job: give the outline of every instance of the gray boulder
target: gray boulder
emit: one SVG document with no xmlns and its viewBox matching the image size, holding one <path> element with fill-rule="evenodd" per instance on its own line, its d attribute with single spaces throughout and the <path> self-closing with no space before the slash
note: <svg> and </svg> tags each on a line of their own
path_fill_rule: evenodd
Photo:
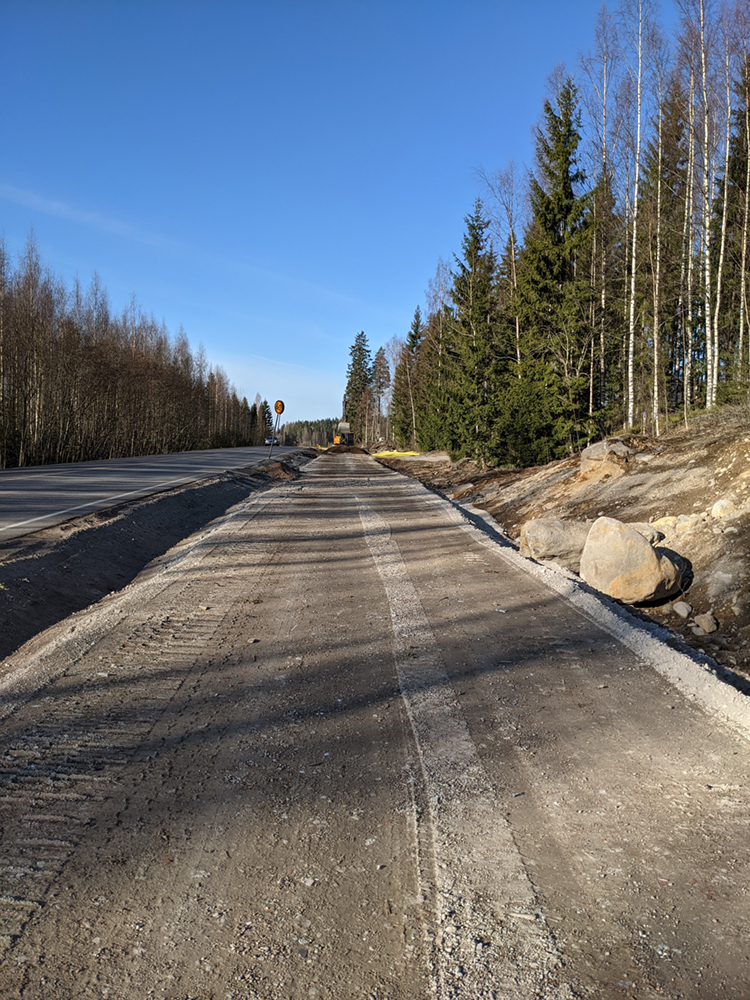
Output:
<svg viewBox="0 0 750 1000">
<path fill-rule="evenodd" d="M 581 453 L 581 471 L 585 472 L 597 469 L 606 469 L 612 473 L 620 474 L 628 463 L 629 459 L 636 454 L 634 450 L 628 447 L 621 438 L 607 438 L 586 447 Z"/>
<path fill-rule="evenodd" d="M 553 516 L 529 520 L 522 525 L 520 536 L 520 554 L 536 560 L 554 561 L 574 572 L 579 573 L 581 556 L 591 524 L 578 521 L 565 521 Z"/>
<path fill-rule="evenodd" d="M 591 586 L 614 598 L 630 604 L 668 598 L 680 589 L 683 569 L 666 551 L 657 549 L 635 528 L 609 517 L 600 517 L 591 526 L 581 558 L 580 575 Z"/>
</svg>

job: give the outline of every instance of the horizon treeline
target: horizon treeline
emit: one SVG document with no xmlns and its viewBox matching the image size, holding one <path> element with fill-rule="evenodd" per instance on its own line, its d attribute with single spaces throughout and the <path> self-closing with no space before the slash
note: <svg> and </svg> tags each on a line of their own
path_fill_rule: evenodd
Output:
<svg viewBox="0 0 750 1000">
<path fill-rule="evenodd" d="M 318 446 L 325 447 L 333 443 L 335 430 L 338 423 L 338 418 L 321 418 L 316 420 L 300 420 L 284 424 L 281 429 L 284 444 L 287 445 L 313 448 Z"/>
<path fill-rule="evenodd" d="M 15 268 L 0 242 L 0 468 L 158 454 L 207 448 L 262 444 L 272 425 L 270 406 L 258 395 L 252 405 L 239 397 L 221 368 L 209 365 L 202 347 L 194 354 L 182 329 L 172 337 L 163 324 L 143 314 L 134 300 L 120 315 L 114 315 L 96 274 L 85 292 L 77 281 L 70 290 L 44 266 L 32 236 Z"/>
<path fill-rule="evenodd" d="M 520 170 L 513 164 L 482 176 L 485 193 L 467 216 L 462 246 L 451 267 L 441 260 L 428 288 L 426 316 L 417 308 L 407 337 L 389 346 L 394 361 L 389 428 L 400 446 L 441 449 L 488 464 L 529 465 L 572 453 L 594 438 L 624 428 L 658 436 L 670 421 L 723 402 L 746 400 L 750 386 L 749 264 L 750 184 L 750 8 L 745 0 L 674 0 L 678 17 L 671 43 L 661 32 L 651 0 L 624 0 L 613 13 L 602 7 L 596 23 L 594 43 L 575 73 L 553 72 L 535 134 L 535 161 L 531 170 Z"/>
</svg>

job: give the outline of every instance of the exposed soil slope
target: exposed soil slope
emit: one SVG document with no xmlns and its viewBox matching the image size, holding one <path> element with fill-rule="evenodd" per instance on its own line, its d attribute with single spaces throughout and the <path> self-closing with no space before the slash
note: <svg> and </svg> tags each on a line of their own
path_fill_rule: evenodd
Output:
<svg viewBox="0 0 750 1000">
<path fill-rule="evenodd" d="M 467 458 L 453 464 L 446 455 L 379 459 L 386 465 L 430 485 L 454 500 L 467 501 L 491 514 L 513 539 L 518 539 L 523 522 L 552 512 L 564 519 L 591 520 L 603 514 L 626 522 L 674 519 L 659 525 L 665 536 L 664 544 L 689 560 L 693 570 L 682 598 L 692 606 L 695 615 L 711 611 L 721 624 L 718 631 L 709 636 L 696 637 L 691 630 L 692 617 L 684 620 L 672 611 L 673 600 L 662 605 L 638 609 L 637 614 L 645 614 L 681 635 L 690 645 L 703 650 L 728 667 L 750 675 L 750 411 L 745 407 L 727 407 L 696 419 L 688 428 L 680 425 L 658 439 L 628 438 L 628 445 L 638 453 L 626 461 L 599 462 L 595 468 L 583 472 L 579 456 L 524 470 L 483 470 Z M 718 500 L 730 500 L 736 509 L 721 517 L 711 514 Z"/>
</svg>

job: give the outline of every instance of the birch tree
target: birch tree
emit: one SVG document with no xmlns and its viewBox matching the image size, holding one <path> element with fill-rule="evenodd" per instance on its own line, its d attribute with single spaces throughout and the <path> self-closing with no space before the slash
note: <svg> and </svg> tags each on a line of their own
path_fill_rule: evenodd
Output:
<svg viewBox="0 0 750 1000">
<path fill-rule="evenodd" d="M 627 348 L 627 407 L 626 424 L 631 427 L 635 424 L 635 364 L 636 342 L 636 283 L 638 264 L 638 220 L 640 192 L 642 142 L 646 92 L 646 70 L 652 50 L 653 6 L 651 0 L 627 0 L 619 7 L 620 33 L 624 43 L 622 51 L 627 71 L 630 77 L 634 94 L 634 109 L 633 183 L 630 204 L 630 259 Z"/>
</svg>

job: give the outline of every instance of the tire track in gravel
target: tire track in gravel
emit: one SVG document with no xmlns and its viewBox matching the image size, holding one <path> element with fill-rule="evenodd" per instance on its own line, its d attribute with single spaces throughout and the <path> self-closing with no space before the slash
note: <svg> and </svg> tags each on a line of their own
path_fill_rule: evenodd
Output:
<svg viewBox="0 0 750 1000">
<path fill-rule="evenodd" d="M 426 787 L 428 808 L 417 834 L 425 854 L 433 854 L 436 864 L 431 874 L 436 896 L 436 958 L 433 965 L 434 991 L 439 998 L 523 1000 L 534 997 L 556 998 L 573 997 L 569 988 L 551 982 L 550 972 L 559 968 L 560 960 L 541 914 L 535 910 L 535 895 L 517 850 L 509 826 L 465 724 L 428 621 L 387 523 L 368 503 L 358 497 L 360 516 L 365 536 L 387 593 L 392 619 L 396 661 L 401 689 L 413 730 Z M 427 884 L 423 890 L 429 898 L 431 888 Z"/>
<path fill-rule="evenodd" d="M 197 652 L 204 655 L 238 596 L 246 586 L 245 571 L 223 574 L 210 593 L 210 603 L 199 605 L 190 600 L 195 583 L 184 584 L 176 567 L 184 570 L 185 561 L 199 565 L 210 578 L 218 551 L 224 559 L 231 553 L 220 540 L 226 517 L 204 535 L 200 549 L 168 561 L 146 584 L 141 580 L 88 616 L 83 643 L 70 627 L 48 648 L 6 676 L 0 690 L 6 696 L 0 714 L 6 716 L 0 772 L 0 836 L 2 844 L 0 867 L 0 956 L 20 938 L 28 921 L 44 908 L 47 895 L 106 799 L 116 793 L 122 771 L 149 740 L 152 730 L 195 667 Z M 182 609 L 169 614 L 148 614 L 147 607 L 170 589 L 171 604 Z M 271 502 L 266 496 L 245 501 L 245 525 Z M 274 545 L 254 554 L 259 567 L 273 559 Z M 46 680 L 48 684 L 37 700 L 17 708 L 20 700 L 31 698 Z M 207 600 L 202 586 L 197 599 Z M 11 659 L 22 660 L 22 651 Z"/>
<path fill-rule="evenodd" d="M 685 893 L 662 871 L 648 903 L 628 894 L 613 852 L 623 837 L 621 799 L 650 838 L 671 833 L 659 793 L 658 713 L 632 705 L 640 692 L 672 699 L 625 649 L 625 621 L 598 613 L 593 596 L 564 604 L 546 589 L 546 572 L 505 573 L 503 564 L 520 562 L 476 531 L 445 501 L 356 455 L 312 463 L 302 480 L 239 506 L 149 570 L 133 587 L 74 619 L 0 686 L 11 744 L 0 777 L 0 818 L 8 860 L 0 916 L 7 919 L 9 949 L 0 958 L 0 985 L 12 1000 L 141 1000 L 150 994 L 206 1000 L 414 1000 L 523 1000 L 587 995 L 617 997 L 639 979 L 647 996 L 700 996 L 700 979 L 681 993 L 659 951 L 664 906 Z M 690 859 L 716 899 L 716 932 L 694 931 L 684 971 L 694 973 L 711 941 L 711 974 L 738 976 L 718 945 L 740 955 L 739 931 L 740 827 L 747 798 L 741 775 L 711 788 L 720 759 L 684 781 L 692 798 L 676 804 L 694 852 Z M 738 850 L 720 871 L 722 899 L 698 837 L 722 834 L 730 815 Z M 673 702 L 672 724 L 699 740 L 676 751 L 672 769 L 689 766 L 707 746 L 693 708 Z M 613 925 L 622 938 L 607 974 L 580 961 L 575 937 L 590 934 L 585 951 L 609 956 Z M 588 791 L 586 778 L 601 767 L 612 777 L 606 795 Z M 645 905 L 652 908 L 653 941 L 642 937 Z M 595 925 L 570 906 L 581 897 L 597 919 Z M 637 788 L 626 769 L 637 760 Z"/>
</svg>

